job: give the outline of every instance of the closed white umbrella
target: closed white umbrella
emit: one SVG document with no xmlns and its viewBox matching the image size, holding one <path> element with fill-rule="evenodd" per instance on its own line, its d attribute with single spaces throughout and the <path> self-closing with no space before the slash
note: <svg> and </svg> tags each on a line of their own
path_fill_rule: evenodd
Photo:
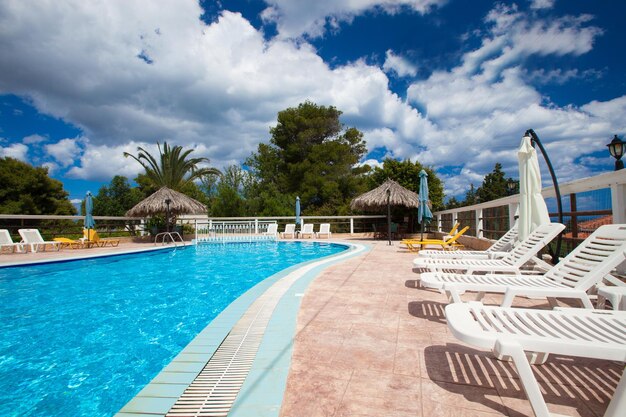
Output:
<svg viewBox="0 0 626 417">
<path fill-rule="evenodd" d="M 542 188 L 541 173 L 539 167 L 537 154 L 531 143 L 531 138 L 525 135 L 522 139 L 518 154 L 520 190 L 520 200 L 518 226 L 519 231 L 518 235 L 518 239 L 522 241 L 539 226 L 543 224 L 550 223 L 550 218 L 548 210 L 541 192 Z"/>
</svg>

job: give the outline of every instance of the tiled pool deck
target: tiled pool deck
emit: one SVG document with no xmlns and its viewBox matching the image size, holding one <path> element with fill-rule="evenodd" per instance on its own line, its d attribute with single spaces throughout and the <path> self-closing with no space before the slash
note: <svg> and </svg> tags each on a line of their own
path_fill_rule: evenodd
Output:
<svg viewBox="0 0 626 417">
<path fill-rule="evenodd" d="M 291 358 L 285 392 L 265 393 L 279 399 L 283 393 L 281 410 L 247 408 L 233 411 L 235 415 L 296 417 L 445 416 L 533 416 L 512 364 L 493 359 L 489 353 L 460 343 L 448 331 L 443 313 L 447 301 L 439 292 L 417 288 L 418 275 L 411 271 L 411 262 L 415 255 L 408 252 L 396 242 L 390 247 L 385 241 L 351 239 L 356 243 L 364 243 L 370 246 L 369 251 L 322 270 L 308 286 L 296 287 L 301 303 L 297 317 L 287 318 L 285 308 L 277 308 L 274 315 L 291 324 L 283 326 L 288 334 L 293 333 L 293 323 L 296 319 Z M 553 355 L 545 365 L 533 367 L 551 412 L 575 416 L 602 416 L 624 368 L 623 364 Z M 0 265 L 27 257 L 31 260 L 61 259 L 73 254 L 100 254 L 154 247 L 149 244 L 124 243 L 118 248 L 97 248 L 32 254 L 0 255 Z M 277 349 L 275 358 L 263 357 L 264 363 L 286 367 L 284 351 Z M 517 299 L 514 305 L 547 308 L 547 304 L 540 300 Z M 485 303 L 498 303 L 499 297 L 486 297 Z M 253 389 L 239 393 L 252 398 L 255 394 Z M 250 377 L 260 378 L 265 371 L 253 372 Z M 346 236 L 332 236 L 344 240 L 352 240 Z"/>
</svg>

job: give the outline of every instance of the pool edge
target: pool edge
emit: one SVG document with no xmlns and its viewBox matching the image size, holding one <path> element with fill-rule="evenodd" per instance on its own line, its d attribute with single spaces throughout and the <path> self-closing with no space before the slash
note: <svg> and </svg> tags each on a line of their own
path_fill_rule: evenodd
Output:
<svg viewBox="0 0 626 417">
<path fill-rule="evenodd" d="M 238 394 L 229 414 L 235 416 L 239 413 L 248 416 L 264 411 L 262 415 L 277 415 L 281 405 L 290 364 L 298 312 L 301 299 L 298 295 L 298 291 L 305 291 L 309 284 L 327 267 L 365 253 L 371 249 L 367 244 L 338 241 L 320 241 L 324 243 L 330 243 L 347 246 L 348 250 L 292 266 L 269 277 L 260 282 L 236 299 L 210 323 L 166 366 L 143 389 L 115 414 L 116 417 L 163 416 L 169 411 L 192 381 L 197 377 L 235 325 L 244 315 L 256 300 L 278 282 L 295 274 L 294 281 L 276 304 L 250 370 Z M 279 366 L 268 367 L 268 357 L 278 349 L 283 350 L 283 358 Z M 259 379 L 266 379 L 269 371 L 272 377 L 271 389 L 258 389 L 264 384 L 259 384 Z"/>
</svg>

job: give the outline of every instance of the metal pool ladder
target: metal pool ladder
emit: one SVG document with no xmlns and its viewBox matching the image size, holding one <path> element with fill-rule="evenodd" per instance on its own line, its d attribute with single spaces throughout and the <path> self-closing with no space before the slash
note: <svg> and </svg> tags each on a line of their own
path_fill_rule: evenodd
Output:
<svg viewBox="0 0 626 417">
<path fill-rule="evenodd" d="M 177 247 L 176 236 L 184 246 L 184 242 L 182 236 L 177 232 L 161 232 L 156 235 L 155 238 L 154 243 L 156 247 L 160 237 L 161 239 L 161 244 L 164 245 L 170 242 L 166 242 L 168 238 Z"/>
</svg>

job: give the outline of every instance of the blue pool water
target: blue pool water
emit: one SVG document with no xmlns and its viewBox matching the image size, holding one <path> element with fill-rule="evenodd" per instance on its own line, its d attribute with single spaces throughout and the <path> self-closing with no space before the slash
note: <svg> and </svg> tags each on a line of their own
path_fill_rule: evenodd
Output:
<svg viewBox="0 0 626 417">
<path fill-rule="evenodd" d="M 232 301 L 264 278 L 295 264 L 340 252 L 346 247 L 338 245 L 296 242 L 268 242 L 255 244 L 218 244 L 86 260 L 21 267 L 0 268 L 0 416 L 109 416 L 114 414 L 146 384 L 198 333 Z"/>
</svg>

